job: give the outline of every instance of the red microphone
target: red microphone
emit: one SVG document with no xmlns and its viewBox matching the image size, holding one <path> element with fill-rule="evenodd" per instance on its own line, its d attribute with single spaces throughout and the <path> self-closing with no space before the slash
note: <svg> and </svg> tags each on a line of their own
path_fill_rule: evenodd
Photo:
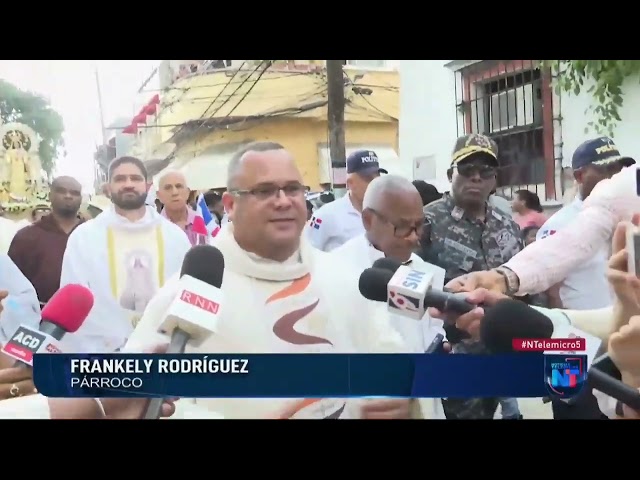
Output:
<svg viewBox="0 0 640 480">
<path fill-rule="evenodd" d="M 57 342 L 61 340 L 66 333 L 72 333 L 77 331 L 86 319 L 94 304 L 94 297 L 90 290 L 82 285 L 70 284 L 63 287 L 54 294 L 42 310 L 42 318 L 38 331 L 22 324 L 2 348 L 2 352 L 16 360 L 14 367 L 31 368 L 33 361 L 33 355 L 37 353 L 60 353 Z"/>
</svg>

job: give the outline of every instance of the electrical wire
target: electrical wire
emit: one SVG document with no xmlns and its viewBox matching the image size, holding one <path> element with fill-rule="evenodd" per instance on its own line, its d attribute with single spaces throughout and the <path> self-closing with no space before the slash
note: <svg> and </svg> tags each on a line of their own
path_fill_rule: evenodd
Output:
<svg viewBox="0 0 640 480">
<path fill-rule="evenodd" d="M 262 65 L 266 63 L 265 67 L 253 84 L 255 87 L 255 84 L 269 67 L 272 62 L 263 60 L 252 72 L 248 74 L 238 86 L 222 103 L 222 104 L 205 119 L 202 119 L 208 110 L 222 93 L 223 89 L 220 93 L 213 101 L 197 121 L 199 121 L 200 125 L 196 127 L 193 131 L 189 132 L 190 137 L 194 135 L 206 124 L 208 120 L 212 119 L 221 109 L 240 89 Z M 172 136 L 173 139 L 190 124 L 190 122 L 184 124 L 180 130 Z"/>
<path fill-rule="evenodd" d="M 213 99 L 201 115 L 198 120 L 202 120 L 209 110 L 213 105 L 221 96 L 224 92 L 227 86 L 229 86 L 233 80 L 239 73 L 246 62 L 242 62 L 244 63 L 234 73 L 224 85 L 223 87 Z M 177 137 L 186 127 L 186 124 L 181 124 L 180 129 L 172 135 L 172 139 Z M 189 88 L 182 93 L 181 97 L 189 90 Z M 243 82 L 239 85 L 242 86 Z"/>
</svg>

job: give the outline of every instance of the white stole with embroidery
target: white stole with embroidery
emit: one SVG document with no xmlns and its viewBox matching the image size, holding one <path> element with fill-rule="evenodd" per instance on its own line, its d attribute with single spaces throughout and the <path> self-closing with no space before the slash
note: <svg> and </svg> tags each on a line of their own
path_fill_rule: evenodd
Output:
<svg viewBox="0 0 640 480">
<path fill-rule="evenodd" d="M 225 301 L 221 308 L 217 333 L 208 339 L 201 347 L 189 352 L 224 353 L 353 353 L 401 352 L 407 349 L 389 323 L 385 307 L 367 301 L 357 292 L 359 271 L 342 266 L 328 255 L 309 246 L 303 241 L 299 254 L 283 263 L 259 259 L 241 249 L 233 237 L 233 224 L 228 224 L 213 241 L 225 256 L 225 269 L 222 287 Z M 229 418 L 352 418 L 358 416 L 358 400 L 329 399 L 196 399 L 195 403 Z M 151 303 L 126 346 L 126 351 L 139 351 L 151 343 L 166 342 L 166 338 L 156 333 L 164 313 L 178 291 L 178 278 L 169 281 Z"/>
<path fill-rule="evenodd" d="M 89 316 L 77 332 L 65 336 L 62 343 L 63 352 L 109 353 L 117 350 L 125 344 L 148 302 L 169 277 L 179 271 L 184 257 L 191 245 L 183 231 L 148 206 L 144 217 L 140 221 L 132 222 L 120 216 L 112 209 L 81 225 L 70 235 L 64 257 L 61 278 L 61 286 L 72 283 L 84 285 L 94 293 L 94 306 Z"/>
</svg>

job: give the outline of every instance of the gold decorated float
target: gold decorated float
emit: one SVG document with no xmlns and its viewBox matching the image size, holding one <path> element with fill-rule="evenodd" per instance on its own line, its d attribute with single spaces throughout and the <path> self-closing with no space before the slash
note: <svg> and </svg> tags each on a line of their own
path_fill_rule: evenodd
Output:
<svg viewBox="0 0 640 480">
<path fill-rule="evenodd" d="M 18 123 L 0 124 L 0 206 L 4 209 L 6 217 L 16 220 L 24 218 L 37 206 L 48 205 L 48 185 L 44 178 L 38 153 L 40 140 L 36 132 L 26 125 Z"/>
</svg>

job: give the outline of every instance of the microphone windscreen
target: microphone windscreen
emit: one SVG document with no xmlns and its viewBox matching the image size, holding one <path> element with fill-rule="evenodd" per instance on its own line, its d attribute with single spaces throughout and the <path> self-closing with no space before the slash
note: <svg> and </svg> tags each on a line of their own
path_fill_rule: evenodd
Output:
<svg viewBox="0 0 640 480">
<path fill-rule="evenodd" d="M 191 248 L 187 253 L 184 258 L 181 270 L 181 276 L 187 275 L 220 289 L 222 283 L 225 265 L 223 254 L 216 247 L 209 245 L 198 245 Z"/>
<path fill-rule="evenodd" d="M 400 262 L 390 258 L 384 257 L 379 259 L 374 262 L 372 267 L 380 269 L 387 270 L 395 273 L 399 269 L 402 264 Z"/>
<path fill-rule="evenodd" d="M 494 353 L 513 353 L 513 339 L 545 339 L 553 337 L 554 325 L 548 317 L 518 300 L 505 299 L 488 308 L 480 324 L 480 338 L 487 348 Z"/>
<path fill-rule="evenodd" d="M 42 319 L 56 325 L 65 331 L 71 333 L 76 332 L 80 327 L 89 314 L 94 304 L 94 297 L 91 291 L 87 288 L 81 285 L 73 284 L 68 284 L 59 289 L 51 298 L 44 307 L 41 315 Z"/>
<path fill-rule="evenodd" d="M 394 274 L 394 272 L 378 268 L 368 268 L 361 273 L 359 280 L 359 288 L 360 292 L 366 299 L 379 302 L 386 302 L 388 294 L 387 286 Z"/>
</svg>

